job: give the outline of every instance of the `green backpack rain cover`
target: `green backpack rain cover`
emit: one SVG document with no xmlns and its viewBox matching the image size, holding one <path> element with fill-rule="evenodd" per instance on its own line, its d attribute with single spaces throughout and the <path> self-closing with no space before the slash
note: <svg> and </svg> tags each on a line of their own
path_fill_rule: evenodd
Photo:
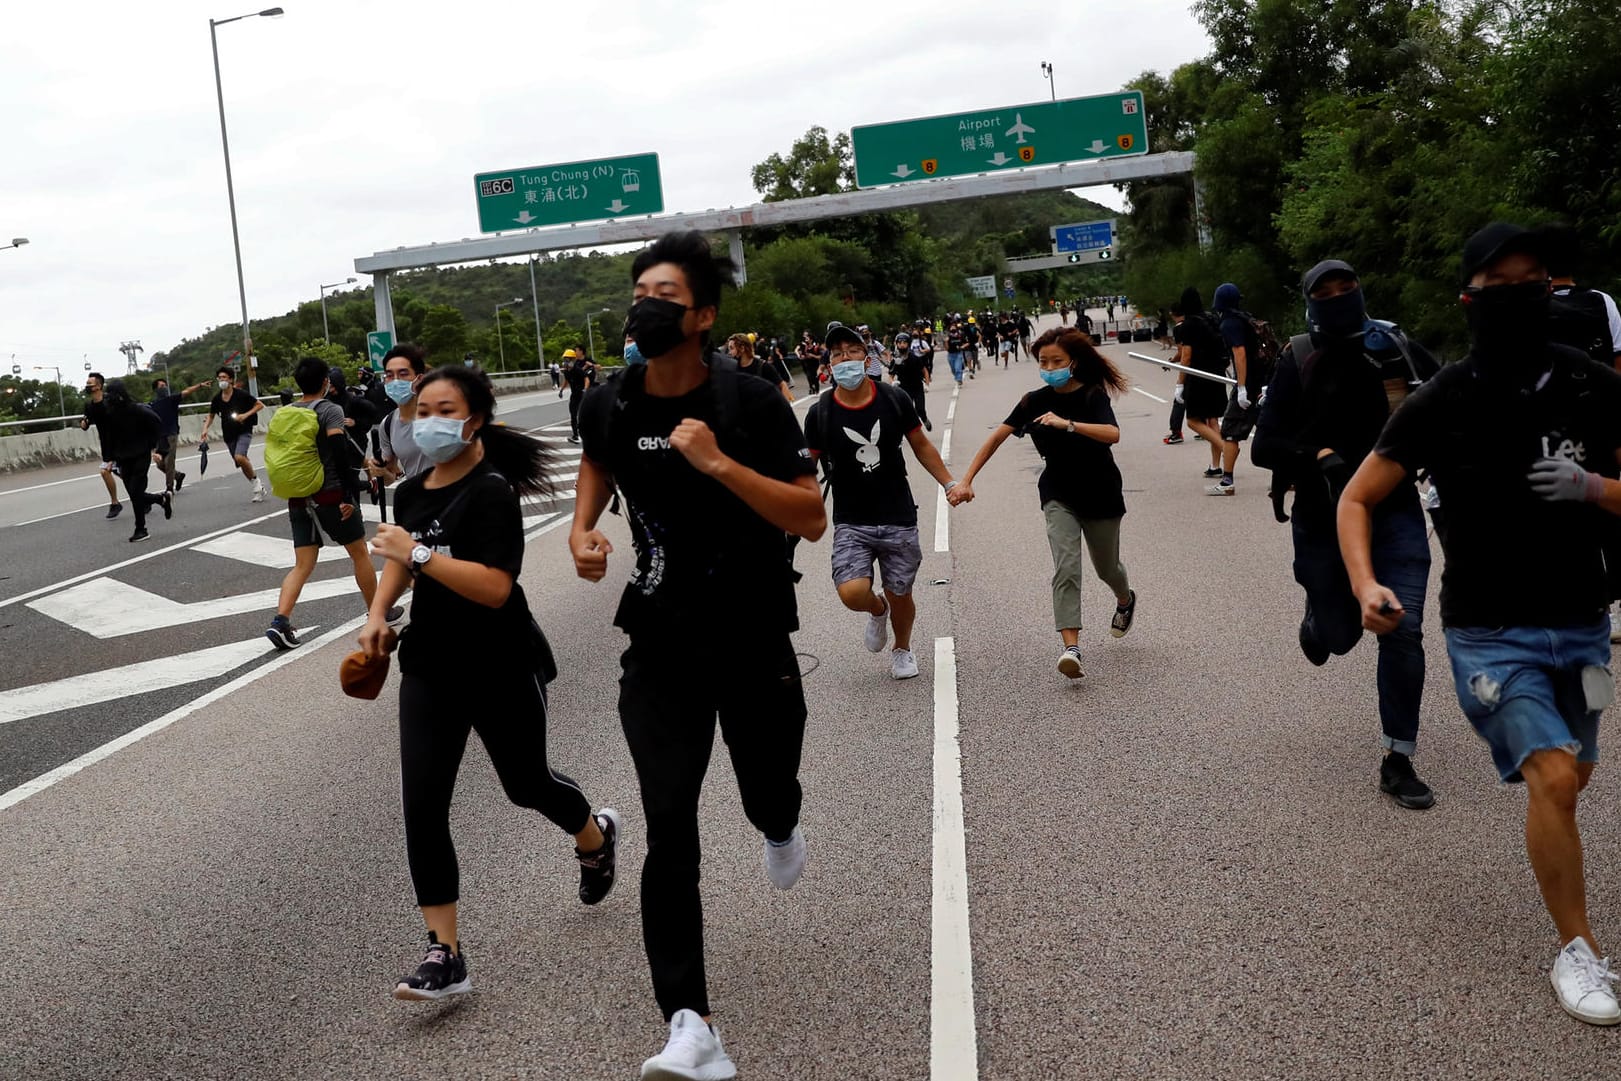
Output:
<svg viewBox="0 0 1621 1081">
<path fill-rule="evenodd" d="M 265 445 L 265 465 L 272 493 L 281 500 L 311 496 L 322 488 L 324 472 L 317 444 L 320 433 L 320 422 L 315 410 L 301 405 L 287 405 L 278 410 L 272 419 L 267 431 Z"/>
</svg>

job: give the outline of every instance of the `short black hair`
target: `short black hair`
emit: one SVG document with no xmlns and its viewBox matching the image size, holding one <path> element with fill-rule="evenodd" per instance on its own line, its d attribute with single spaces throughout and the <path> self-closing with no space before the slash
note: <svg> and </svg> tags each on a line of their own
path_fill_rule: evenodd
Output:
<svg viewBox="0 0 1621 1081">
<path fill-rule="evenodd" d="M 222 365 L 216 369 L 215 375 L 217 376 L 223 374 L 229 377 L 234 381 L 235 377 L 235 372 L 228 366 Z"/>
<path fill-rule="evenodd" d="M 102 373 L 96 372 L 91 372 L 86 376 L 87 380 L 95 380 L 100 381 L 104 386 L 106 381 Z"/>
<path fill-rule="evenodd" d="M 426 350 L 413 343 L 400 343 L 389 349 L 383 357 L 383 365 L 385 369 L 389 360 L 398 357 L 407 359 L 413 371 L 419 375 L 426 372 Z"/>
<path fill-rule="evenodd" d="M 721 288 L 726 280 L 733 280 L 735 265 L 729 257 L 715 255 L 707 238 L 697 231 L 667 233 L 637 255 L 632 265 L 631 280 L 633 285 L 648 268 L 665 262 L 681 267 L 694 298 L 693 308 L 719 307 Z"/>
<path fill-rule="evenodd" d="M 309 356 L 301 359 L 295 368 L 294 381 L 302 392 L 307 395 L 319 394 L 328 380 L 331 369 L 327 362 L 318 357 Z"/>
<path fill-rule="evenodd" d="M 161 386 L 167 386 L 167 379 L 163 377 L 160 377 L 152 380 L 151 387 L 155 391 Z"/>
</svg>

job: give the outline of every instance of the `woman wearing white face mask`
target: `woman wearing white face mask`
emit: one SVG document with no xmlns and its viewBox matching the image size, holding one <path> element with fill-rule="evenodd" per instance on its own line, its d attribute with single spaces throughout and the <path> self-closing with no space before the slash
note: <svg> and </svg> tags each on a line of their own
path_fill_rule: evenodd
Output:
<svg viewBox="0 0 1621 1081">
<path fill-rule="evenodd" d="M 399 980 L 393 995 L 402 1000 L 432 1000 L 470 989 L 457 931 L 458 871 L 448 823 L 452 791 L 468 734 L 476 729 L 511 801 L 538 811 L 574 838 L 581 871 L 579 896 L 586 905 L 600 902 L 613 886 L 619 816 L 608 808 L 595 813 L 577 783 L 548 767 L 546 756 L 546 683 L 556 675 L 551 654 L 516 581 L 525 547 L 519 497 L 547 492 L 546 454 L 539 443 L 521 432 L 493 424 L 494 396 L 486 377 L 464 368 L 440 368 L 423 376 L 417 384 L 416 419 L 411 426 L 417 447 L 434 465 L 403 483 L 396 498 L 396 525 L 380 524 L 371 550 L 387 560 L 376 595 L 389 603 L 374 605 L 358 642 L 368 657 L 386 654 L 393 646 L 385 613 L 408 587 L 413 588 L 412 620 L 400 639 L 400 724 L 403 801 L 409 869 L 431 942 L 417 971 Z M 469 702 L 471 672 L 477 672 L 477 703 Z"/>
</svg>

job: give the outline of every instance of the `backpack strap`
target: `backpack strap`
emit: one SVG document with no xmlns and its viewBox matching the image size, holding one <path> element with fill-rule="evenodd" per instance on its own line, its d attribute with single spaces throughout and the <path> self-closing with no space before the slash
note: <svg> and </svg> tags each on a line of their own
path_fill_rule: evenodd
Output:
<svg viewBox="0 0 1621 1081">
<path fill-rule="evenodd" d="M 1303 390 L 1307 386 L 1320 352 L 1315 347 L 1309 334 L 1296 334 L 1290 338 L 1288 347 L 1295 360 Z"/>
</svg>

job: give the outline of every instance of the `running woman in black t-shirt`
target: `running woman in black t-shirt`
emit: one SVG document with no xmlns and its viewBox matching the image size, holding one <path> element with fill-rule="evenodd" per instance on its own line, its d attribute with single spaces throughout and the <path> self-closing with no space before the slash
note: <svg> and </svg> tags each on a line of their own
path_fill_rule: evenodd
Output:
<svg viewBox="0 0 1621 1081">
<path fill-rule="evenodd" d="M 1109 397 L 1127 389 L 1127 379 L 1076 330 L 1052 329 L 1033 342 L 1042 380 L 1046 385 L 1025 395 L 1006 419 L 985 441 L 961 481 L 946 494 L 953 507 L 974 498 L 973 480 L 1008 436 L 1029 434 L 1046 463 L 1037 484 L 1054 563 L 1053 602 L 1056 626 L 1064 644 L 1057 670 L 1071 679 L 1082 676 L 1080 647 L 1082 551 L 1083 539 L 1098 577 L 1112 589 L 1118 601 L 1110 626 L 1113 637 L 1122 637 L 1131 629 L 1137 600 L 1119 556 L 1120 527 L 1125 510 L 1122 479 L 1109 448 L 1121 438 Z"/>
<path fill-rule="evenodd" d="M 401 767 L 407 855 L 416 897 L 428 928 L 429 946 L 421 966 L 398 982 L 393 995 L 401 1000 L 431 1000 L 469 990 L 457 925 L 459 876 L 448 820 L 453 787 L 470 730 L 476 729 L 507 794 L 515 804 L 537 810 L 574 838 L 581 871 L 579 898 L 588 905 L 601 901 L 613 887 L 619 818 L 611 808 L 594 813 L 578 784 L 548 766 L 546 752 L 546 683 L 556 675 L 551 656 L 517 581 L 525 545 L 518 497 L 546 492 L 546 456 L 539 442 L 513 429 L 493 424 L 494 396 L 487 379 L 469 369 L 448 367 L 429 372 L 417 386 L 417 418 L 411 426 L 418 448 L 436 464 L 402 483 L 396 498 L 396 525 L 382 524 L 370 547 L 387 561 L 359 643 L 368 656 L 386 655 L 395 646 L 387 611 L 408 587 L 413 589 L 412 620 L 399 643 Z"/>
</svg>

